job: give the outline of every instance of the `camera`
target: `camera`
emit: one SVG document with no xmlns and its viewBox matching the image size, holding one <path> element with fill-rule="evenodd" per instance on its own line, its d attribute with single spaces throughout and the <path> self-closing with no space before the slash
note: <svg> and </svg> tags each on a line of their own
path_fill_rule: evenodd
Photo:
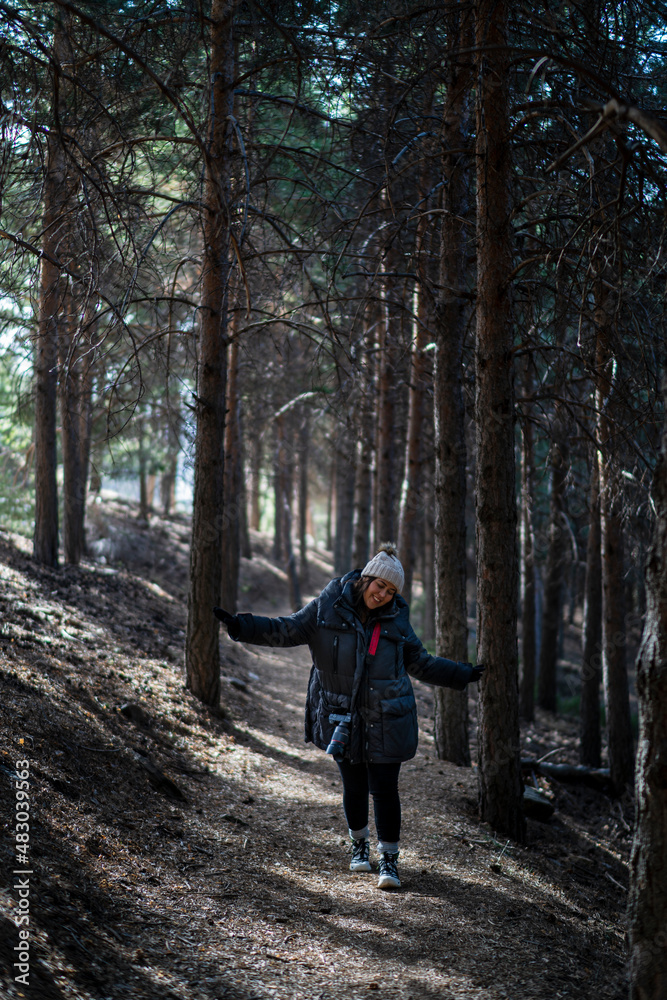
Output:
<svg viewBox="0 0 667 1000">
<path fill-rule="evenodd" d="M 336 761 L 343 760 L 345 751 L 350 739 L 350 733 L 349 724 L 351 721 L 351 715 L 337 715 L 333 714 L 329 716 L 329 721 L 337 724 L 325 753 L 332 755 Z"/>
</svg>

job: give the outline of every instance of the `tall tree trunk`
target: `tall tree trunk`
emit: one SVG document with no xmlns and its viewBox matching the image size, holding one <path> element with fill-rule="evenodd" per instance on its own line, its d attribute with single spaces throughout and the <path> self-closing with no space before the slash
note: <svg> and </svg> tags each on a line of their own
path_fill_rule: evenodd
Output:
<svg viewBox="0 0 667 1000">
<path fill-rule="evenodd" d="M 164 469 L 160 474 L 158 487 L 159 491 L 160 506 L 164 516 L 169 516 L 174 508 L 178 462 L 179 438 L 181 423 L 180 401 L 178 395 L 172 394 L 170 386 L 167 382 L 167 421 L 164 435 L 166 456 Z"/>
<path fill-rule="evenodd" d="M 430 338 L 427 310 L 425 303 L 426 293 L 418 290 L 416 297 L 415 331 L 412 348 L 409 383 L 408 424 L 405 462 L 404 485 L 400 510 L 398 542 L 399 554 L 405 573 L 404 598 L 410 605 L 415 561 L 418 519 L 423 508 L 423 500 L 421 493 L 424 455 L 423 446 L 423 433 L 429 382 L 429 366 L 425 350 Z"/>
<path fill-rule="evenodd" d="M 230 219 L 229 213 L 231 162 L 230 121 L 233 111 L 234 53 L 232 37 L 233 0 L 212 0 L 210 15 L 211 50 L 208 104 L 210 108 L 207 132 L 209 145 L 205 168 L 203 207 L 203 247 L 200 339 L 195 402 L 197 420 L 192 533 L 186 650 L 187 688 L 205 703 L 216 707 L 220 698 L 219 624 L 212 613 L 213 606 L 219 604 L 221 572 L 221 536 L 224 496 L 224 443 L 227 342 L 227 289 L 229 277 Z"/>
<path fill-rule="evenodd" d="M 246 445 L 244 411 L 242 400 L 240 400 L 238 421 L 239 433 L 239 472 L 240 482 L 238 502 L 240 506 L 239 515 L 239 525 L 241 556 L 246 559 L 252 559 L 252 549 L 248 521 L 248 497 L 245 474 L 246 464 Z"/>
<path fill-rule="evenodd" d="M 397 432 L 397 412 L 398 404 L 396 308 L 394 302 L 396 295 L 396 280 L 393 276 L 399 269 L 394 249 L 390 247 L 385 250 L 383 300 L 383 316 L 380 333 L 379 354 L 379 370 L 376 424 L 375 540 L 375 549 L 382 543 L 395 540 L 402 465 L 401 461 L 400 436 Z"/>
<path fill-rule="evenodd" d="M 307 546 L 307 534 L 309 499 L 309 471 L 310 421 L 308 409 L 304 407 L 300 417 L 301 421 L 298 432 L 298 527 L 299 549 L 299 578 L 302 587 L 307 587 L 309 580 L 309 570 Z"/>
<path fill-rule="evenodd" d="M 329 489 L 327 500 L 326 535 L 326 550 L 333 552 L 334 543 L 333 538 L 335 511 L 335 497 L 336 489 L 337 467 L 336 453 L 334 449 L 330 464 Z"/>
<path fill-rule="evenodd" d="M 597 455 L 593 454 L 591 465 L 589 500 L 589 529 L 587 543 L 583 630 L 580 714 L 580 760 L 582 764 L 596 768 L 601 767 L 600 687 L 602 660 L 602 601 L 600 506 Z"/>
<path fill-rule="evenodd" d="M 510 275 L 512 263 L 509 196 L 510 156 L 508 101 L 509 61 L 505 34 L 506 10 L 505 0 L 479 0 L 476 12 L 476 39 L 478 79 L 476 152 L 477 170 L 477 275 L 476 404 L 477 625 L 478 661 L 487 667 L 481 686 L 479 735 L 480 769 L 480 816 L 496 830 L 522 842 L 525 835 L 519 750 L 517 616 L 518 578 L 516 532 L 517 526 L 514 447 L 513 336 L 510 297 Z"/>
<path fill-rule="evenodd" d="M 61 320 L 59 330 L 59 387 L 61 418 L 61 441 L 63 472 L 63 543 L 65 563 L 78 565 L 85 551 L 84 523 L 85 519 L 85 480 L 82 462 L 84 456 L 81 438 L 82 424 L 82 385 L 81 370 L 82 364 L 77 317 L 76 300 L 72 290 L 67 289 L 61 308 Z"/>
<path fill-rule="evenodd" d="M 352 556 L 352 567 L 363 568 L 370 558 L 370 543 L 372 504 L 372 442 L 362 433 L 359 445 L 356 451 L 355 495 L 355 514 Z"/>
<path fill-rule="evenodd" d="M 555 398 L 551 428 L 551 442 L 549 456 L 549 493 L 550 499 L 548 540 L 541 622 L 541 638 L 538 673 L 538 703 L 542 709 L 552 712 L 557 711 L 557 663 L 561 654 L 563 633 L 563 600 L 567 554 L 567 530 L 565 492 L 569 466 L 569 457 L 567 409 L 561 401 L 570 358 L 562 351 L 567 335 L 567 317 L 564 304 L 566 300 L 562 271 L 559 267 L 556 274 L 556 291 L 553 320 L 555 351 L 553 393 Z"/>
<path fill-rule="evenodd" d="M 521 601 L 522 623 L 520 696 L 519 710 L 521 718 L 527 721 L 534 721 L 534 697 L 536 666 L 536 587 L 534 553 L 534 538 L 532 512 L 533 492 L 534 438 L 530 413 L 526 411 L 522 428 L 521 475 Z M 532 395 L 532 377 L 530 356 L 525 355 L 524 390 L 527 399 Z"/>
<path fill-rule="evenodd" d="M 56 128 L 55 122 L 63 123 L 65 112 L 60 66 L 69 61 L 68 29 L 57 9 L 54 13 L 53 57 L 54 75 L 52 106 L 54 124 L 47 137 L 47 160 L 43 186 L 42 255 L 40 267 L 38 322 L 34 345 L 35 423 L 35 525 L 33 543 L 33 553 L 36 560 L 48 566 L 56 566 L 58 562 L 58 504 L 56 474 L 57 464 L 57 406 L 59 318 L 67 279 L 61 279 L 61 268 L 54 262 L 59 260 L 66 242 L 64 228 L 67 224 L 67 171 L 63 141 Z"/>
<path fill-rule="evenodd" d="M 222 606 L 232 613 L 236 613 L 238 600 L 238 588 L 241 552 L 241 514 L 243 503 L 241 486 L 240 398 L 238 388 L 238 361 L 239 347 L 238 338 L 232 337 L 228 353 L 227 403 L 225 435 L 225 472 L 224 511 L 222 533 L 222 563 L 221 594 Z M 237 326 L 232 319 L 232 334 Z"/>
<path fill-rule="evenodd" d="M 281 563 L 285 551 L 284 534 L 285 520 L 283 514 L 284 497 L 286 492 L 285 478 L 287 460 L 284 437 L 284 420 L 282 414 L 276 418 L 274 426 L 275 434 L 274 466 L 273 471 L 274 517 L 273 558 L 276 563 Z"/>
<path fill-rule="evenodd" d="M 286 569 L 288 577 L 290 589 L 290 598 L 292 610 L 297 612 L 302 607 L 301 592 L 296 559 L 292 542 L 292 513 L 290 499 L 286 491 L 283 500 L 283 515 L 285 520 L 284 535 L 284 540 L 286 555 Z"/>
<path fill-rule="evenodd" d="M 598 432 L 600 450 L 598 454 L 601 522 L 602 578 L 602 633 L 604 690 L 607 720 L 609 763 L 612 783 L 618 794 L 634 783 L 634 756 L 630 712 L 626 657 L 624 566 L 622 515 L 622 485 L 618 469 L 619 458 L 616 405 L 615 360 L 612 343 L 613 339 L 614 310 L 610 290 L 599 280 L 595 290 L 596 359 Z"/>
<path fill-rule="evenodd" d="M 174 505 L 175 495 L 175 488 L 177 469 L 177 455 L 170 455 L 167 460 L 167 467 L 160 477 L 159 489 L 160 493 L 160 501 L 163 515 L 168 517 L 171 513 Z"/>
<path fill-rule="evenodd" d="M 278 486 L 276 492 L 276 521 L 281 523 L 280 537 L 281 545 L 279 559 L 283 559 L 289 582 L 291 606 L 295 612 L 301 607 L 301 598 L 297 567 L 292 538 L 292 510 L 294 469 L 292 441 L 287 439 L 290 426 L 290 413 L 278 413 L 276 418 L 277 450 L 279 473 L 277 480 Z M 279 504 L 278 487 L 282 492 Z"/>
<path fill-rule="evenodd" d="M 433 478 L 429 468 L 428 481 L 424 496 L 425 507 L 424 514 L 422 584 L 423 582 L 423 618 L 421 632 L 422 641 L 426 644 L 430 644 L 435 639 L 436 629 L 435 623 L 436 617 L 435 548 L 435 517 L 434 513 L 435 503 L 433 488 Z"/>
<path fill-rule="evenodd" d="M 148 522 L 150 514 L 150 505 L 148 485 L 147 462 L 147 453 L 145 443 L 145 417 L 141 416 L 138 421 L 139 447 L 139 491 L 140 495 L 139 504 L 139 518 Z"/>
<path fill-rule="evenodd" d="M 667 424 L 663 428 L 661 453 L 655 472 L 652 494 L 656 505 L 656 516 L 646 570 L 646 617 L 637 662 L 637 689 L 639 705 L 639 747 L 636 764 L 636 823 L 631 862 L 629 905 L 630 969 L 630 1000 L 662 1000 L 667 994 L 667 813 L 667 782 L 666 759 L 667 737 L 667 573 Z"/>
<path fill-rule="evenodd" d="M 94 358 L 91 348 L 95 340 L 94 332 L 98 329 L 95 314 L 96 304 L 91 304 L 87 311 L 84 341 L 86 345 L 85 356 L 80 359 L 80 404 L 79 417 L 80 425 L 79 434 L 81 479 L 83 495 L 82 505 L 83 509 L 83 554 L 87 552 L 85 517 L 90 467 L 91 444 L 93 417 L 93 376 L 95 364 Z"/>
<path fill-rule="evenodd" d="M 459 151 L 467 146 L 469 125 L 468 99 L 472 67 L 467 57 L 461 64 L 459 53 L 450 52 L 450 77 L 443 123 L 444 156 L 443 163 L 444 193 L 440 254 L 440 293 L 436 306 L 436 342 L 434 384 L 435 450 L 435 568 L 436 590 L 436 652 L 461 662 L 468 660 L 467 596 L 466 591 L 466 468 L 465 413 L 463 394 L 463 349 L 466 321 L 466 249 L 464 221 L 469 214 L 469 159 Z M 468 693 L 436 687 L 434 727 L 436 750 L 439 757 L 461 765 L 470 765 L 468 729 Z M 471 39 L 471 23 L 462 3 L 456 12 L 459 24 L 451 26 L 461 50 L 468 49 Z"/>
<path fill-rule="evenodd" d="M 336 470 L 336 522 L 334 544 L 334 576 L 342 576 L 351 569 L 353 533 L 355 475 L 355 460 L 354 439 L 350 425 L 338 425 L 336 437 L 337 445 Z"/>
<path fill-rule="evenodd" d="M 375 443 L 375 437 L 373 420 L 375 391 L 375 368 L 373 360 L 375 356 L 375 325 L 373 321 L 377 314 L 376 303 L 367 303 L 365 317 L 365 360 L 362 372 L 362 382 L 359 402 L 356 409 L 357 420 L 356 433 L 358 444 L 355 451 L 356 459 L 355 488 L 355 520 L 352 555 L 352 565 L 357 568 L 364 568 L 370 557 L 370 543 L 372 516 L 372 501 L 373 491 L 372 460 Z"/>
<path fill-rule="evenodd" d="M 66 255 L 69 261 L 76 262 L 79 272 L 89 266 L 90 272 L 85 292 L 82 282 L 70 282 L 64 299 L 59 352 L 59 381 L 62 435 L 63 495 L 63 543 L 65 563 L 78 564 L 86 551 L 85 526 L 87 488 L 92 424 L 92 395 L 93 367 L 96 353 L 94 332 L 97 327 L 97 289 L 99 281 L 96 247 L 97 231 L 96 215 L 98 195 L 83 194 L 79 180 L 69 190 L 68 216 L 78 224 L 68 226 L 68 247 Z"/>
<path fill-rule="evenodd" d="M 417 535 L 423 509 L 422 484 L 425 457 L 424 444 L 424 426 L 432 381 L 431 370 L 426 349 L 431 338 L 433 303 L 429 270 L 429 258 L 427 242 L 429 216 L 427 212 L 429 193 L 436 184 L 430 157 L 425 159 L 421 163 L 418 191 L 419 202 L 425 206 L 417 224 L 414 260 L 417 279 L 413 297 L 412 341 L 408 379 L 408 416 L 404 471 L 398 534 L 398 550 L 405 574 L 403 597 L 410 604 L 415 563 L 417 558 Z M 424 114 L 429 117 L 432 113 L 433 95 L 430 85 L 424 104 Z"/>
<path fill-rule="evenodd" d="M 259 531 L 261 519 L 260 483 L 261 477 L 262 455 L 262 441 L 259 429 L 256 429 L 255 433 L 251 435 L 250 464 L 250 527 L 255 531 Z"/>
<path fill-rule="evenodd" d="M 569 462 L 569 451 L 566 441 L 566 430 L 560 417 L 557 407 L 553 422 L 553 438 L 550 451 L 550 506 L 548 548 L 544 585 L 538 683 L 538 704 L 544 710 L 552 712 L 557 711 L 557 664 L 562 623 L 564 571 L 566 554 L 565 505 L 565 487 Z"/>
</svg>

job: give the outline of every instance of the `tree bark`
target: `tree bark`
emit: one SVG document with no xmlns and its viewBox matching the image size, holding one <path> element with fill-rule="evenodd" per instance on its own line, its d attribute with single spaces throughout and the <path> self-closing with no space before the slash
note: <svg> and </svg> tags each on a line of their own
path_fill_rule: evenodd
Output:
<svg viewBox="0 0 667 1000">
<path fill-rule="evenodd" d="M 422 578 L 424 598 L 424 606 L 421 636 L 424 644 L 430 644 L 435 638 L 436 598 L 435 589 L 435 534 L 434 511 L 435 503 L 432 484 L 434 478 L 432 477 L 425 493 L 424 529 L 423 546 L 423 565 Z"/>
<path fill-rule="evenodd" d="M 144 521 L 148 522 L 150 515 L 150 504 L 148 484 L 147 457 L 147 452 L 145 444 L 145 428 L 146 420 L 144 416 L 140 416 L 137 422 L 138 426 L 139 448 L 139 518 Z"/>
<path fill-rule="evenodd" d="M 355 497 L 355 522 L 352 555 L 352 565 L 357 568 L 364 568 L 370 557 L 370 542 L 372 518 L 372 497 L 373 493 L 372 460 L 375 443 L 375 438 L 373 418 L 375 393 L 375 370 L 373 361 L 375 342 L 375 325 L 373 321 L 377 311 L 374 303 L 369 303 L 366 308 L 365 321 L 365 334 L 366 358 L 362 372 L 363 381 L 361 386 L 359 402 L 356 409 L 357 419 L 356 433 L 358 442 L 356 450 Z"/>
<path fill-rule="evenodd" d="M 396 373 L 397 357 L 396 336 L 392 295 L 394 282 L 387 278 L 385 282 L 384 314 L 381 331 L 379 358 L 379 371 L 376 425 L 375 536 L 375 548 L 385 542 L 393 542 L 397 519 L 396 515 L 400 489 L 399 476 L 400 437 L 397 433 L 396 419 L 398 398 Z M 386 270 L 398 268 L 393 264 L 388 262 Z"/>
<path fill-rule="evenodd" d="M 302 587 L 307 587 L 309 580 L 309 569 L 307 547 L 307 534 L 309 499 L 309 465 L 308 461 L 310 441 L 310 420 L 308 411 L 305 406 L 300 416 L 301 421 L 298 432 L 298 527 L 299 549 L 299 578 Z"/>
<path fill-rule="evenodd" d="M 246 465 L 245 450 L 246 441 L 243 403 L 240 399 L 238 420 L 239 432 L 239 474 L 240 478 L 239 497 L 238 501 L 240 506 L 239 515 L 239 528 L 241 556 L 246 559 L 252 559 L 252 549 L 248 521 L 248 498 L 245 474 Z"/>
<path fill-rule="evenodd" d="M 342 576 L 351 569 L 352 554 L 355 478 L 355 456 L 354 439 L 350 427 L 346 424 L 339 424 L 336 435 L 336 518 L 334 544 L 334 576 Z"/>
<path fill-rule="evenodd" d="M 60 13 L 56 10 L 52 45 L 54 69 L 53 104 L 53 125 L 47 137 L 47 160 L 43 186 L 42 256 L 40 266 L 38 322 L 34 345 L 35 425 L 35 525 L 33 543 L 33 553 L 36 560 L 45 565 L 55 567 L 58 563 L 58 504 L 56 474 L 57 464 L 57 438 L 58 350 L 59 318 L 67 280 L 61 278 L 61 268 L 53 262 L 59 260 L 65 243 L 64 239 L 67 222 L 67 174 L 65 153 L 61 138 L 56 129 L 55 121 L 62 123 L 65 111 L 63 92 L 59 75 L 62 64 L 68 60 L 67 30 Z"/>
<path fill-rule="evenodd" d="M 398 532 L 398 548 L 405 575 L 405 581 L 402 593 L 407 603 L 411 604 L 413 575 L 417 556 L 417 534 L 424 508 L 422 493 L 423 468 L 425 459 L 424 440 L 424 428 L 432 381 L 432 375 L 426 348 L 431 338 L 433 303 L 429 270 L 429 258 L 427 242 L 429 216 L 425 210 L 420 216 L 417 225 L 414 260 L 417 279 L 413 299 L 412 339 L 408 380 L 408 415 L 404 470 Z M 429 193 L 434 186 L 435 178 L 430 158 L 425 158 L 421 164 L 418 191 L 419 202 L 427 209 Z M 433 94 L 430 88 L 424 103 L 424 114 L 429 117 L 432 112 Z"/>
<path fill-rule="evenodd" d="M 634 768 L 634 755 L 630 713 L 626 653 L 623 535 L 622 520 L 622 488 L 618 467 L 619 454 L 616 425 L 619 418 L 616 411 L 615 359 L 613 349 L 614 308 L 610 291 L 602 281 L 597 281 L 595 292 L 596 358 L 598 433 L 599 446 L 598 461 L 601 518 L 603 679 L 607 720 L 609 763 L 612 782 L 618 794 L 633 784 Z"/>
<path fill-rule="evenodd" d="M 636 823 L 631 862 L 629 905 L 630 969 L 630 1000 L 660 1000 L 667 995 L 667 785 L 666 757 L 667 741 L 667 554 L 667 425 L 663 428 L 661 453 L 655 472 L 653 490 L 656 512 L 652 543 L 646 566 L 646 617 L 637 662 L 637 689 L 639 704 L 639 746 L 636 764 Z M 663 394 L 667 388 L 663 381 Z"/>
<path fill-rule="evenodd" d="M 220 698 L 219 624 L 212 613 L 213 606 L 219 604 L 221 572 L 221 537 L 224 495 L 224 443 L 227 342 L 227 294 L 229 282 L 231 142 L 230 118 L 233 111 L 234 55 L 232 32 L 234 3 L 230 0 L 212 0 L 210 15 L 211 50 L 208 104 L 210 108 L 207 132 L 210 140 L 205 169 L 203 204 L 203 247 L 200 340 L 195 401 L 197 420 L 192 533 L 186 650 L 186 685 L 204 703 L 217 706 Z"/>
<path fill-rule="evenodd" d="M 160 493 L 160 501 L 163 515 L 168 517 L 171 513 L 174 505 L 175 495 L 175 487 L 177 468 L 177 456 L 169 456 L 167 460 L 167 467 L 160 477 L 159 489 Z"/>
<path fill-rule="evenodd" d="M 286 567 L 290 588 L 290 598 L 292 610 L 296 612 L 302 607 L 301 592 L 296 559 L 293 548 L 292 541 L 292 512 L 289 498 L 286 492 L 284 497 L 283 508 L 283 514 L 285 522 L 284 535 L 284 539 L 286 554 Z"/>
<path fill-rule="evenodd" d="M 538 681 L 538 704 L 542 709 L 555 713 L 557 709 L 557 664 L 560 646 L 559 641 L 561 635 L 564 574 L 566 554 L 566 539 L 564 495 L 569 462 L 569 450 L 566 443 L 566 433 L 558 414 L 558 407 L 553 423 L 554 434 L 550 451 L 550 507 L 548 545 L 544 587 Z"/>
<path fill-rule="evenodd" d="M 416 545 L 418 520 L 423 510 L 423 498 L 421 493 L 424 456 L 423 434 L 430 377 L 428 361 L 425 350 L 430 338 L 427 310 L 423 302 L 427 295 L 418 292 L 418 299 L 415 334 L 411 355 L 411 368 L 409 381 L 408 425 L 403 495 L 400 509 L 398 541 L 399 554 L 405 573 L 405 585 L 402 593 L 407 603 L 411 604 L 412 583 L 416 558 Z"/>
<path fill-rule="evenodd" d="M 466 468 L 465 413 L 463 393 L 463 350 L 467 311 L 465 219 L 469 214 L 469 158 L 460 152 L 468 143 L 469 119 L 468 103 L 472 64 L 453 49 L 447 62 L 450 67 L 448 93 L 443 122 L 443 171 L 444 187 L 440 253 L 440 292 L 435 310 L 436 344 L 434 381 L 435 459 L 435 570 L 436 594 L 436 652 L 455 660 L 468 661 L 468 650 L 466 575 Z M 466 766 L 470 764 L 468 728 L 468 692 L 436 687 L 434 726 L 436 751 L 439 757 Z M 471 41 L 471 24 L 460 3 L 456 12 L 459 23 L 450 27 L 457 35 L 456 47 L 466 51 Z"/>
<path fill-rule="evenodd" d="M 501 0 L 480 0 L 476 10 L 476 38 L 478 81 L 476 154 L 477 166 L 477 237 L 476 436 L 477 458 L 476 489 L 477 539 L 477 659 L 487 667 L 481 686 L 479 736 L 480 768 L 480 816 L 496 830 L 522 842 L 525 836 L 525 822 L 522 809 L 522 782 L 519 759 L 517 613 L 517 565 L 514 439 L 513 344 L 510 300 L 511 244 L 509 189 L 510 151 L 508 103 L 509 60 L 505 34 L 506 4 Z"/>
<path fill-rule="evenodd" d="M 520 718 L 533 722 L 536 666 L 536 587 L 534 553 L 534 538 L 532 512 L 533 492 L 534 436 L 530 413 L 526 411 L 522 427 L 521 474 L 521 602 L 522 624 L 520 696 L 519 704 Z M 528 354 L 525 359 L 524 378 L 524 390 L 526 397 L 532 396 L 532 374 L 530 368 L 531 361 Z"/>
<path fill-rule="evenodd" d="M 259 429 L 251 436 L 250 463 L 250 526 L 255 532 L 260 530 L 261 517 L 260 482 L 261 477 L 262 455 L 262 442 Z"/>
<path fill-rule="evenodd" d="M 273 477 L 274 511 L 273 557 L 275 562 L 280 564 L 284 558 L 285 549 L 284 530 L 285 526 L 284 511 L 284 498 L 286 494 L 287 457 L 284 438 L 284 420 L 282 414 L 276 418 L 274 426 L 275 430 L 275 443 Z"/>
<path fill-rule="evenodd" d="M 333 538 L 335 511 L 334 503 L 335 499 L 337 472 L 337 463 L 335 449 L 330 462 L 329 492 L 327 498 L 326 537 L 326 549 L 333 553 Z"/>
<path fill-rule="evenodd" d="M 564 304 L 567 300 L 561 267 L 556 272 L 556 289 L 553 324 L 556 353 L 554 364 L 553 394 L 555 398 L 551 423 L 551 439 L 549 457 L 549 526 L 541 621 L 541 641 L 539 651 L 538 684 L 538 703 L 543 710 L 557 712 L 557 663 L 561 655 L 563 632 L 563 600 L 567 554 L 567 528 L 565 498 L 566 483 L 569 470 L 569 455 L 567 409 L 561 401 L 563 395 L 569 360 L 563 351 L 568 327 Z"/>
<path fill-rule="evenodd" d="M 241 552 L 241 513 L 243 506 L 243 498 L 241 494 L 241 480 L 240 399 L 238 388 L 238 358 L 239 348 L 238 339 L 234 338 L 230 342 L 228 354 L 227 405 L 225 436 L 225 473 L 224 510 L 222 532 L 222 564 L 221 593 L 222 607 L 236 614 L 238 602 L 238 588 Z"/>
<path fill-rule="evenodd" d="M 88 491 L 93 417 L 93 376 L 95 365 L 95 360 L 91 347 L 95 340 L 94 332 L 98 329 L 95 315 L 96 303 L 90 303 L 87 312 L 84 341 L 86 345 L 85 356 L 80 359 L 79 379 L 80 404 L 79 415 L 80 428 L 79 433 L 81 478 L 83 493 L 83 554 L 87 551 L 85 516 Z"/>
<path fill-rule="evenodd" d="M 70 288 L 65 293 L 61 309 L 61 320 L 59 330 L 59 388 L 61 419 L 61 442 L 63 473 L 63 543 L 65 563 L 78 565 L 85 551 L 85 475 L 83 466 L 84 448 L 81 438 L 83 423 L 84 401 L 82 397 L 82 360 L 78 342 L 79 333 L 75 305 L 76 299 Z"/>
<path fill-rule="evenodd" d="M 580 763 L 599 769 L 601 765 L 600 686 L 602 669 L 602 604 L 600 506 L 597 455 L 594 453 L 591 465 L 589 502 L 589 529 L 587 541 L 585 589 L 584 603 L 580 715 Z"/>
<path fill-rule="evenodd" d="M 292 512 L 294 467 L 292 441 L 287 439 L 290 426 L 290 413 L 279 413 L 276 418 L 277 446 L 277 461 L 279 469 L 276 492 L 276 522 L 281 524 L 280 536 L 281 540 L 280 559 L 283 559 L 289 582 L 291 604 L 293 611 L 299 610 L 301 606 L 301 598 L 297 567 L 292 541 Z M 281 496 L 277 495 L 279 488 L 282 492 Z"/>
</svg>

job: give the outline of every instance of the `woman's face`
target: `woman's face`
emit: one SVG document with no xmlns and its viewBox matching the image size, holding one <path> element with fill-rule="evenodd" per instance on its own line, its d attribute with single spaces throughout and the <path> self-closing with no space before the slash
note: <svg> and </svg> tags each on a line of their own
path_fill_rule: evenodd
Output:
<svg viewBox="0 0 667 1000">
<path fill-rule="evenodd" d="M 380 578 L 374 578 L 368 585 L 363 594 L 364 603 L 369 610 L 373 610 L 381 607 L 391 601 L 397 592 L 395 586 Z"/>
</svg>

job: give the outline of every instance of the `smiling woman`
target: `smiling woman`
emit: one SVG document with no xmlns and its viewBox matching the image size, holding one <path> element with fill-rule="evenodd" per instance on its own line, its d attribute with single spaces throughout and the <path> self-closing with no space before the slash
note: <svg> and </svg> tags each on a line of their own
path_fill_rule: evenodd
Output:
<svg viewBox="0 0 667 1000">
<path fill-rule="evenodd" d="M 213 609 L 234 640 L 269 646 L 309 645 L 312 659 L 305 714 L 305 738 L 335 758 L 343 783 L 343 806 L 352 845 L 351 871 L 371 872 L 369 844 L 369 795 L 373 800 L 379 852 L 379 889 L 393 889 L 401 887 L 396 865 L 398 859 L 401 815 L 398 781 L 401 763 L 415 756 L 418 731 L 416 705 L 409 674 L 431 684 L 463 689 L 469 682 L 478 680 L 483 668 L 430 655 L 410 626 L 408 605 L 400 594 L 404 584 L 404 572 L 393 545 L 385 544 L 365 566 L 331 581 L 318 597 L 292 616 L 271 619 L 249 614 L 232 615 L 220 608 Z"/>
</svg>

